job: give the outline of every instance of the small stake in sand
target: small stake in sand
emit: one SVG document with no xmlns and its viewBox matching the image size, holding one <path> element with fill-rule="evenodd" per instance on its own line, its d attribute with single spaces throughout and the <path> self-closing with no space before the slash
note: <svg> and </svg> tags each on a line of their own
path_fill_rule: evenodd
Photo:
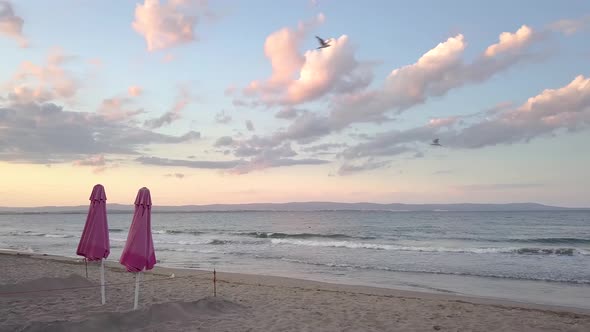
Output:
<svg viewBox="0 0 590 332">
<path fill-rule="evenodd" d="M 214 268 L 213 275 L 214 291 L 214 297 L 216 297 L 216 271 Z"/>
</svg>

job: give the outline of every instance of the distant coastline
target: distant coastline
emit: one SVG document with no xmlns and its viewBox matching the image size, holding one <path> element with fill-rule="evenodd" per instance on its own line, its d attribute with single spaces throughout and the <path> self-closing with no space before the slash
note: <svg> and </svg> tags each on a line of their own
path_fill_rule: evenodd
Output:
<svg viewBox="0 0 590 332">
<path fill-rule="evenodd" d="M 389 204 L 371 203 L 348 203 L 326 202 L 292 202 L 288 203 L 267 203 L 233 204 L 190 205 L 176 206 L 153 206 L 153 213 L 193 213 L 216 212 L 337 212 L 343 212 L 347 211 L 352 212 L 366 211 L 381 212 L 470 212 L 519 211 L 590 211 L 590 208 L 577 208 L 561 207 L 532 203 L 488 204 L 467 203 L 449 204 L 413 204 L 393 203 Z M 54 206 L 32 207 L 0 207 L 0 214 L 79 214 L 87 212 L 88 206 L 82 205 L 78 206 Z M 133 205 L 109 204 L 109 213 L 118 214 L 124 214 L 133 212 Z"/>
</svg>

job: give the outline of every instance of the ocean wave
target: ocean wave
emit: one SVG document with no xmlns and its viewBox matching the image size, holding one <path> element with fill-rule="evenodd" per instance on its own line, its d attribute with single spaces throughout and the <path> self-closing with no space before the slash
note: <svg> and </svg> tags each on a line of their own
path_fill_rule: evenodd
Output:
<svg viewBox="0 0 590 332">
<path fill-rule="evenodd" d="M 232 242 L 233 241 L 223 240 L 214 239 L 209 242 L 206 244 L 217 245 L 222 245 L 232 243 Z"/>
<path fill-rule="evenodd" d="M 460 237 L 457 237 L 448 239 L 455 240 L 462 240 L 484 242 L 512 243 L 527 243 L 550 244 L 559 244 L 582 245 L 590 245 L 590 239 L 586 238 L 562 237 L 531 238 L 498 238 Z"/>
<path fill-rule="evenodd" d="M 17 236 L 45 236 L 45 233 L 42 233 L 30 231 L 25 231 L 21 232 L 11 232 L 10 235 Z"/>
<path fill-rule="evenodd" d="M 507 242 L 526 243 L 533 243 L 554 244 L 590 244 L 590 239 L 584 238 L 573 238 L 559 237 L 557 238 L 550 237 L 546 238 L 528 238 L 512 239 L 508 239 Z"/>
<path fill-rule="evenodd" d="M 295 263 L 308 265 L 332 267 L 333 268 L 358 269 L 363 270 L 373 270 L 393 272 L 416 273 L 468 276 L 507 279 L 528 280 L 554 282 L 561 282 L 579 284 L 590 284 L 590 279 L 576 279 L 554 278 L 549 278 L 537 276 L 529 276 L 504 274 L 484 273 L 457 272 L 437 270 L 415 269 L 392 268 L 381 266 L 373 266 L 349 264 L 322 263 L 320 262 L 311 262 L 303 260 L 293 259 L 282 257 L 279 260 Z"/>
<path fill-rule="evenodd" d="M 120 232 L 124 232 L 124 230 L 123 229 L 115 228 L 109 228 L 109 232 L 119 233 Z"/>
<path fill-rule="evenodd" d="M 283 239 L 288 238 L 300 239 L 313 238 L 320 238 L 343 239 L 362 239 L 366 240 L 375 239 L 375 237 L 361 237 L 351 236 L 343 234 L 329 234 L 307 233 L 294 233 L 268 232 L 244 232 L 240 233 L 234 233 L 234 235 L 255 237 L 258 238 Z"/>
<path fill-rule="evenodd" d="M 201 239 L 203 240 L 193 241 L 188 241 L 184 240 L 176 241 L 158 240 L 154 240 L 155 245 L 156 244 L 162 244 L 181 245 L 185 246 L 194 245 L 222 245 L 232 243 L 234 243 L 234 241 L 227 240 L 213 239 Z"/>
<path fill-rule="evenodd" d="M 45 234 L 44 237 L 53 238 L 70 238 L 74 237 L 73 235 L 63 234 Z"/>
<path fill-rule="evenodd" d="M 154 230 L 153 233 L 156 234 L 162 234 L 175 235 L 182 234 L 199 235 L 204 234 L 204 232 L 191 230 Z"/>
<path fill-rule="evenodd" d="M 39 237 L 56 238 L 70 238 L 74 237 L 74 235 L 66 234 L 52 234 L 44 233 L 29 231 L 25 231 L 21 232 L 11 232 L 10 235 L 15 236 L 35 236 Z"/>
<path fill-rule="evenodd" d="M 331 247 L 355 249 L 387 250 L 398 251 L 433 252 L 485 254 L 501 253 L 508 254 L 537 255 L 543 255 L 572 256 L 577 254 L 586 255 L 590 254 L 586 251 L 573 248 L 464 248 L 432 247 L 402 246 L 396 245 L 343 241 L 319 241 L 307 240 L 285 239 L 271 239 L 272 244 L 282 244 L 306 246 L 321 247 Z"/>
</svg>

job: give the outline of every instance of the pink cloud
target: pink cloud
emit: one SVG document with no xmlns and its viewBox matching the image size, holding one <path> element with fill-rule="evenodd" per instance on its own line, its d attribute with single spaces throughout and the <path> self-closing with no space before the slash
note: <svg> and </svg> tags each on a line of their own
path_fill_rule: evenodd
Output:
<svg viewBox="0 0 590 332">
<path fill-rule="evenodd" d="M 98 110 L 98 113 L 106 119 L 110 121 L 127 121 L 132 119 L 139 114 L 144 113 L 143 109 L 130 109 L 128 108 L 132 101 L 127 98 L 114 97 L 112 98 L 108 98 L 103 100 L 101 105 Z"/>
<path fill-rule="evenodd" d="M 448 117 L 446 118 L 434 118 L 429 120 L 428 125 L 431 127 L 436 127 L 434 128 L 442 127 L 446 127 L 451 126 L 457 122 L 459 118 L 457 117 Z"/>
<path fill-rule="evenodd" d="M 479 117 L 466 118 L 458 126 L 441 130 L 441 126 L 433 126 L 429 125 L 405 130 L 394 130 L 378 134 L 369 140 L 348 149 L 341 154 L 347 159 L 376 158 L 384 158 L 415 151 L 412 147 L 414 143 L 419 142 L 428 143 L 433 137 L 440 137 L 442 144 L 447 148 L 467 148 L 472 149 L 504 144 L 511 144 L 527 142 L 535 138 L 558 133 L 564 129 L 571 131 L 590 129 L 590 79 L 580 75 L 563 87 L 555 89 L 547 89 L 535 96 L 530 98 L 519 107 L 504 108 L 492 113 L 485 111 L 480 112 Z"/>
<path fill-rule="evenodd" d="M 298 104 L 316 99 L 332 91 L 349 91 L 364 87 L 370 83 L 372 76 L 354 57 L 354 51 L 346 35 L 330 40 L 332 46 L 321 50 L 310 50 L 301 55 L 299 49 L 304 39 L 308 37 L 308 31 L 324 21 L 325 17 L 321 14 L 310 21 L 300 23 L 296 29 L 284 28 L 273 33 L 266 39 L 264 50 L 266 56 L 270 61 L 272 69 L 271 77 L 263 81 L 252 81 L 243 91 L 246 96 L 253 97 L 259 96 L 261 101 L 267 104 Z"/>
<path fill-rule="evenodd" d="M 8 96 L 18 102 L 27 102 L 36 101 L 40 102 L 58 99 L 72 99 L 80 87 L 78 81 L 64 67 L 66 63 L 73 59 L 73 57 L 64 55 L 60 49 L 54 49 L 48 56 L 45 65 L 37 65 L 29 61 L 22 62 L 20 68 L 7 85 L 13 92 Z"/>
<path fill-rule="evenodd" d="M 28 42 L 24 36 L 22 31 L 24 23 L 23 19 L 15 14 L 14 10 L 10 1 L 0 1 L 0 35 L 4 35 L 13 38 L 18 41 L 21 47 L 27 47 Z"/>
<path fill-rule="evenodd" d="M 129 96 L 135 97 L 139 96 L 143 93 L 143 89 L 141 87 L 137 86 L 133 85 L 135 86 L 131 86 L 128 88 L 128 92 Z"/>
<path fill-rule="evenodd" d="M 518 108 L 519 114 L 524 113 L 533 116 L 553 117 L 572 110 L 579 110 L 588 113 L 590 110 L 590 78 L 586 78 L 581 74 L 567 85 L 558 89 L 547 89 L 538 95 L 530 98 L 522 106 Z"/>
<path fill-rule="evenodd" d="M 87 166 L 93 168 L 93 173 L 97 174 L 104 172 L 107 168 L 111 167 L 115 167 L 117 166 L 107 166 L 107 162 L 104 155 L 94 155 L 87 158 L 79 160 L 75 160 L 72 164 L 73 166 L 82 167 Z"/>
<path fill-rule="evenodd" d="M 323 14 L 320 14 L 313 19 L 307 22 L 299 22 L 297 29 L 287 28 L 283 28 L 273 33 L 267 37 L 264 46 L 264 53 L 271 63 L 272 71 L 271 77 L 266 82 L 256 81 L 251 82 L 245 90 L 245 94 L 255 94 L 259 90 L 267 90 L 271 91 L 280 88 L 293 80 L 295 74 L 303 66 L 305 59 L 299 52 L 299 48 L 305 37 L 308 30 L 324 22 L 325 18 Z"/>
<path fill-rule="evenodd" d="M 499 42 L 495 44 L 489 46 L 484 53 L 486 56 L 491 57 L 495 56 L 501 53 L 509 52 L 515 49 L 520 49 L 529 45 L 532 41 L 534 34 L 533 30 L 529 27 L 523 24 L 515 33 L 503 32 L 499 37 Z"/>
<path fill-rule="evenodd" d="M 197 23 L 198 18 L 195 12 L 206 8 L 206 1 L 186 0 L 170 0 L 161 4 L 159 0 L 145 0 L 143 4 L 137 4 L 135 11 L 135 19 L 132 25 L 133 29 L 145 38 L 148 51 L 154 51 L 164 49 L 184 44 L 191 42 L 197 39 L 194 28 Z"/>
</svg>

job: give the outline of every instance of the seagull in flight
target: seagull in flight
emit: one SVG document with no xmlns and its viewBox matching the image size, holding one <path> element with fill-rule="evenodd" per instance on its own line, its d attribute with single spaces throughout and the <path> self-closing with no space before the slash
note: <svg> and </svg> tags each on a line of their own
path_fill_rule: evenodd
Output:
<svg viewBox="0 0 590 332">
<path fill-rule="evenodd" d="M 332 46 L 328 43 L 329 42 L 317 36 L 316 37 L 317 39 L 320 44 L 320 46 L 316 48 L 318 49 L 325 48 Z"/>
<path fill-rule="evenodd" d="M 439 143 L 439 139 L 437 138 L 435 139 L 433 139 L 432 143 L 429 145 L 436 146 L 443 146 Z"/>
</svg>

